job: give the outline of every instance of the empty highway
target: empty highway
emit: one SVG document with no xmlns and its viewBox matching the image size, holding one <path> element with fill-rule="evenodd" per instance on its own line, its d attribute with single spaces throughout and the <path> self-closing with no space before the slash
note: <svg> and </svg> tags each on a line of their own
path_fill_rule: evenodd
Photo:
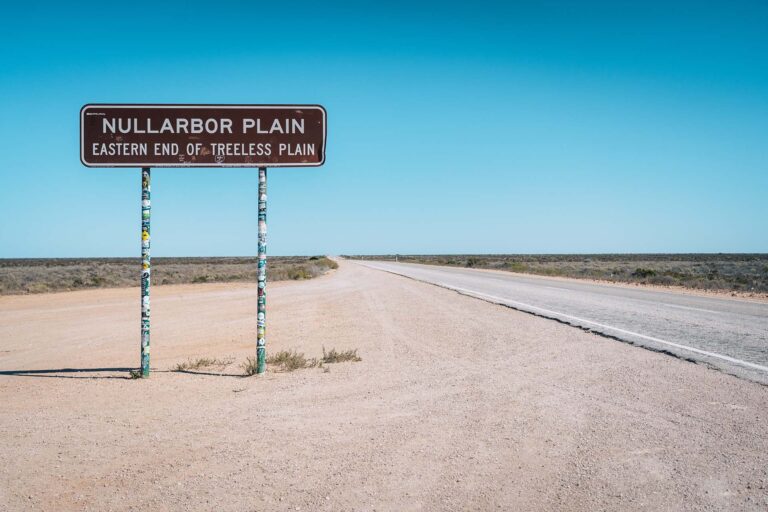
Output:
<svg viewBox="0 0 768 512">
<path fill-rule="evenodd" d="M 557 320 L 652 349 L 671 353 L 679 357 L 705 363 L 739 376 L 768 384 L 768 303 L 704 296 L 646 288 L 597 284 L 592 282 L 527 276 L 505 272 L 382 261 L 358 261 L 363 265 L 451 289 L 463 294 Z"/>
</svg>

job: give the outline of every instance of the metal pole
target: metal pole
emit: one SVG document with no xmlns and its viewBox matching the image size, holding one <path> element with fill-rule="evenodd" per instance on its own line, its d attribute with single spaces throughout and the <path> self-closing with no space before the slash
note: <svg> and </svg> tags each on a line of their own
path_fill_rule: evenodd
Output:
<svg viewBox="0 0 768 512">
<path fill-rule="evenodd" d="M 266 203 L 267 199 L 266 188 L 267 169 L 263 167 L 259 168 L 258 201 L 258 298 L 257 321 L 257 374 L 263 374 L 266 370 L 265 330 L 266 326 L 266 221 Z"/>
<path fill-rule="evenodd" d="M 151 270 L 150 261 L 150 216 L 151 212 L 150 191 L 150 168 L 142 168 L 142 222 L 141 245 L 142 268 L 141 276 L 141 377 L 148 377 L 150 372 L 150 274 Z"/>
</svg>

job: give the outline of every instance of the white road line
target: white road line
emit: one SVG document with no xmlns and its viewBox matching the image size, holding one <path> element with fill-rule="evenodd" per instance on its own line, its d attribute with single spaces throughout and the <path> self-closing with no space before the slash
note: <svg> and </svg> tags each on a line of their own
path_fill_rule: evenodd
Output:
<svg viewBox="0 0 768 512">
<path fill-rule="evenodd" d="M 439 286 L 479 298 L 486 298 L 504 304 L 512 304 L 545 313 L 550 316 L 567 318 L 579 322 L 594 325 L 606 329 L 637 337 L 665 345 L 733 363 L 761 371 L 768 372 L 768 367 L 738 359 L 728 356 L 680 344 L 668 341 L 600 323 L 578 317 L 524 303 L 463 288 L 453 286 L 442 283 L 433 283 Z"/>
<path fill-rule="evenodd" d="M 668 307 L 681 309 L 688 310 L 704 312 L 708 313 L 723 314 L 724 312 L 700 308 L 685 306 L 666 303 L 658 303 Z"/>
</svg>

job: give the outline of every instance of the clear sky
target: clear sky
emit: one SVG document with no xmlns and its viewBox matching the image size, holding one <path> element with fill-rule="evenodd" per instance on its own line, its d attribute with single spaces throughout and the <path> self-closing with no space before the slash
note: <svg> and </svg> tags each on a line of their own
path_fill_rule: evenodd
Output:
<svg viewBox="0 0 768 512">
<path fill-rule="evenodd" d="M 0 257 L 134 256 L 140 253 L 140 169 L 87 169 L 79 163 L 78 112 L 84 103 L 318 103 L 327 107 L 329 128 L 326 165 L 320 168 L 274 169 L 269 172 L 269 253 L 276 254 L 554 252 L 768 252 L 768 2 L 343 2 L 218 2 L 16 3 L 5 6 L 0 21 L 0 174 Z M 257 177 L 256 169 L 158 169 L 153 171 L 152 250 L 154 256 L 252 255 L 256 253 Z"/>
</svg>

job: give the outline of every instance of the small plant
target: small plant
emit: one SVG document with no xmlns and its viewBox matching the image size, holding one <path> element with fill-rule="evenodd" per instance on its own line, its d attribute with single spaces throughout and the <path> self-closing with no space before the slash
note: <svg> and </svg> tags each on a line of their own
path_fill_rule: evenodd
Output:
<svg viewBox="0 0 768 512">
<path fill-rule="evenodd" d="M 177 364 L 176 366 L 172 368 L 172 371 L 181 372 L 192 370 L 197 370 L 215 367 L 221 370 L 232 363 L 235 359 L 231 358 L 224 359 L 208 358 L 199 358 L 195 360 L 190 359 L 185 362 Z"/>
<path fill-rule="evenodd" d="M 509 261 L 504 263 L 504 267 L 513 272 L 525 272 L 529 271 L 529 266 L 521 262 L 513 261 Z"/>
<path fill-rule="evenodd" d="M 323 363 L 336 363 L 349 361 L 356 362 L 362 361 L 362 360 L 357 353 L 357 349 L 352 349 L 344 351 L 338 351 L 332 348 L 330 351 L 326 351 L 323 346 L 323 355 L 321 361 Z"/>
<path fill-rule="evenodd" d="M 655 276 L 656 274 L 655 270 L 644 268 L 636 268 L 636 270 L 631 273 L 632 277 L 644 279 L 646 278 Z"/>
<path fill-rule="evenodd" d="M 91 285 L 95 287 L 100 287 L 105 286 L 107 282 L 105 278 L 100 276 L 92 276 L 91 279 Z"/>
<path fill-rule="evenodd" d="M 307 268 L 300 266 L 294 266 L 288 270 L 288 275 L 289 279 L 294 280 L 301 280 L 310 279 L 312 276 Z"/>
<path fill-rule="evenodd" d="M 241 364 L 241 368 L 242 368 L 246 376 L 251 376 L 256 374 L 258 366 L 257 363 L 257 359 L 254 357 L 248 357 L 245 362 Z"/>
<path fill-rule="evenodd" d="M 323 355 L 321 359 L 313 358 L 307 358 L 304 353 L 293 350 L 286 350 L 278 352 L 268 357 L 266 361 L 271 370 L 281 372 L 290 372 L 301 369 L 314 368 L 322 368 L 325 373 L 329 373 L 330 369 L 323 364 L 328 363 L 335 363 L 349 361 L 361 361 L 356 349 L 344 351 L 339 351 L 332 349 L 327 352 L 323 346 Z M 250 376 L 257 373 L 257 359 L 249 356 L 241 366 L 246 376 Z"/>
<path fill-rule="evenodd" d="M 292 350 L 287 351 L 281 351 L 267 358 L 267 364 L 277 366 L 280 371 L 290 372 L 299 369 L 316 367 L 318 363 L 317 359 L 313 358 L 310 359 L 306 358 L 305 354 Z"/>
<path fill-rule="evenodd" d="M 129 375 L 130 379 L 138 379 L 142 378 L 142 374 L 141 370 L 135 369 L 129 371 Z"/>
</svg>

